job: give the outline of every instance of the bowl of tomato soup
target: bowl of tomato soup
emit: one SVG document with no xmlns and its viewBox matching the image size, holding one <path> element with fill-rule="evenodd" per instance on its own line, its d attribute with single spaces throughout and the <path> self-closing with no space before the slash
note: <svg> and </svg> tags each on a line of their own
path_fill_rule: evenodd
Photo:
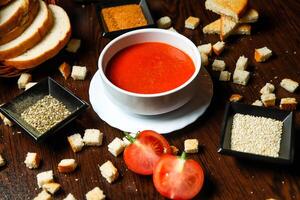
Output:
<svg viewBox="0 0 300 200">
<path fill-rule="evenodd" d="M 154 115 L 166 113 L 174 110 L 182 106 L 192 99 L 197 89 L 201 60 L 197 47 L 188 39 L 182 35 L 167 30 L 157 29 L 143 29 L 129 32 L 118 37 L 111 41 L 103 50 L 100 55 L 98 63 L 99 71 L 104 87 L 106 94 L 110 99 L 124 110 L 138 114 L 145 115 Z"/>
</svg>

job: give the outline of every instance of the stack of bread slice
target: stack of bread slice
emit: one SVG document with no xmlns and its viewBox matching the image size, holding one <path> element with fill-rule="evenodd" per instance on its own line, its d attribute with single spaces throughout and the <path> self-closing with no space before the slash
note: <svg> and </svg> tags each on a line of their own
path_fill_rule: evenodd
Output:
<svg viewBox="0 0 300 200">
<path fill-rule="evenodd" d="M 12 0 L 0 8 L 0 63 L 6 67 L 0 66 L 0 71 L 8 68 L 13 68 L 19 70 L 25 70 L 33 68 L 39 65 L 57 54 L 67 43 L 71 35 L 71 27 L 69 18 L 66 12 L 61 7 L 54 5 L 47 5 L 43 0 Z M 0 6 L 4 1 L 6 0 L 0 0 Z"/>
<path fill-rule="evenodd" d="M 206 9 L 210 10 L 220 15 L 220 18 L 211 23 L 207 25 L 203 28 L 203 32 L 207 34 L 219 34 L 221 40 L 225 40 L 229 36 L 233 34 L 244 35 L 251 35 L 251 27 L 250 23 L 253 23 L 257 21 L 259 16 L 258 12 L 252 8 L 248 8 L 248 0 L 206 0 L 205 5 Z"/>
</svg>

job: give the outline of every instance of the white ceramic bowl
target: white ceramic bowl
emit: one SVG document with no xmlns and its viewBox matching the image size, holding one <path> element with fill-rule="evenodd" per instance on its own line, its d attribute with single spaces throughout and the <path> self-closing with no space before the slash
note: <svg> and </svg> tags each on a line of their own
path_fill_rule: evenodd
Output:
<svg viewBox="0 0 300 200">
<path fill-rule="evenodd" d="M 192 99 L 197 89 L 200 68 L 201 66 L 201 60 L 199 52 L 196 46 L 187 38 L 177 33 L 167 30 L 150 28 L 148 29 L 144 29 L 132 31 L 124 34 L 111 41 L 103 50 L 100 55 L 98 62 L 99 72 L 102 79 L 106 94 L 117 105 L 124 110 L 138 114 L 145 115 L 154 115 L 166 113 L 174 110 L 182 106 Z M 142 94 L 130 92 L 119 88 L 109 81 L 105 74 L 105 72 L 107 65 L 110 60 L 116 53 L 125 48 L 132 45 L 146 42 L 159 42 L 168 44 L 181 50 L 187 54 L 192 60 L 195 67 L 195 71 L 188 81 L 176 88 L 162 93 L 152 94 Z"/>
</svg>

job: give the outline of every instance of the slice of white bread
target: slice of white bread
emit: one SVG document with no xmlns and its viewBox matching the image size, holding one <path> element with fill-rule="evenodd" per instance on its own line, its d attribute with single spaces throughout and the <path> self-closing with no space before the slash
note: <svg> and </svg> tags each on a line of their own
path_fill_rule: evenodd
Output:
<svg viewBox="0 0 300 200">
<path fill-rule="evenodd" d="M 234 31 L 238 24 L 237 22 L 236 24 L 236 22 L 231 19 L 233 18 L 223 15 L 221 15 L 221 23 L 220 30 L 221 28 L 220 32 L 221 31 L 220 35 L 220 39 L 223 41 Z"/>
<path fill-rule="evenodd" d="M 49 8 L 53 15 L 54 23 L 52 28 L 42 40 L 38 44 L 21 55 L 17 57 L 9 59 L 3 61 L 4 65 L 12 66 L 18 69 L 27 69 L 32 68 L 42 63 L 56 55 L 67 43 L 69 41 L 71 34 L 71 27 L 69 18 L 67 14 L 61 7 L 54 5 L 49 5 Z"/>
<path fill-rule="evenodd" d="M 30 9 L 34 4 L 37 1 L 35 0 L 15 0 L 0 9 L 0 36 L 2 36 L 10 31 L 18 25 L 21 21 L 24 15 L 28 14 L 28 13 Z"/>
<path fill-rule="evenodd" d="M 220 15 L 224 15 L 229 16 L 233 18 L 235 22 L 238 22 L 240 17 L 243 15 L 247 8 L 248 0 L 206 0 L 205 5 L 206 9 L 210 10 Z"/>
<path fill-rule="evenodd" d="M 9 3 L 11 0 L 0 0 L 0 6 L 3 6 Z"/>
<path fill-rule="evenodd" d="M 7 33 L 2 36 L 0 36 L 0 45 L 7 43 L 12 40 L 16 38 L 22 34 L 25 30 L 26 29 L 31 25 L 33 21 L 36 17 L 38 13 L 40 6 L 40 5 L 39 1 L 35 1 L 35 2 L 32 7 L 26 15 L 24 16 L 23 17 L 21 21 L 17 26 Z"/>
<path fill-rule="evenodd" d="M 37 16 L 32 23 L 20 36 L 9 42 L 0 46 L 0 60 L 3 60 L 8 58 L 12 58 L 16 57 L 20 55 L 37 44 L 39 42 L 40 42 L 47 33 L 47 32 L 53 25 L 53 20 L 51 12 L 48 9 L 46 3 L 41 0 L 39 0 L 40 6 L 40 8 Z"/>
<path fill-rule="evenodd" d="M 220 28 L 221 26 L 221 19 L 218 19 L 207 25 L 203 28 L 203 33 L 208 34 L 220 34 L 221 32 Z M 236 27 L 232 33 L 232 34 L 241 35 L 250 35 L 251 33 L 251 25 L 245 24 L 241 24 Z"/>
</svg>

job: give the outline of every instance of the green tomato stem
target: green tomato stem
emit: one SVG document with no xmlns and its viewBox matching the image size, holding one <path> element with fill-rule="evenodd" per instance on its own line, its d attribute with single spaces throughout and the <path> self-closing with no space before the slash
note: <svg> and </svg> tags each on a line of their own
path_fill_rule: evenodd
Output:
<svg viewBox="0 0 300 200">
<path fill-rule="evenodd" d="M 130 143 L 134 143 L 136 139 L 133 137 L 127 132 L 123 132 L 126 138 Z"/>
</svg>

